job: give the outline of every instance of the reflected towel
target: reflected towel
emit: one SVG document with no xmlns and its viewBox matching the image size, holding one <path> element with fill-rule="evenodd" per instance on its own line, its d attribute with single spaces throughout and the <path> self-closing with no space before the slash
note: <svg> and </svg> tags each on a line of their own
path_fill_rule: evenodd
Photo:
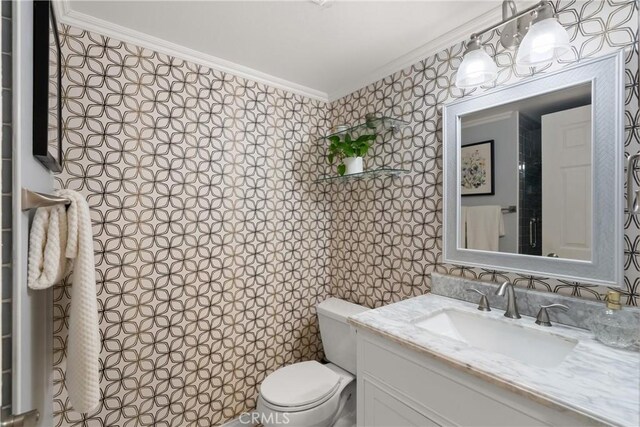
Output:
<svg viewBox="0 0 640 427">
<path fill-rule="evenodd" d="M 499 251 L 499 237 L 505 235 L 503 216 L 500 206 L 466 206 L 466 234 L 467 248 L 490 251 Z"/>
</svg>

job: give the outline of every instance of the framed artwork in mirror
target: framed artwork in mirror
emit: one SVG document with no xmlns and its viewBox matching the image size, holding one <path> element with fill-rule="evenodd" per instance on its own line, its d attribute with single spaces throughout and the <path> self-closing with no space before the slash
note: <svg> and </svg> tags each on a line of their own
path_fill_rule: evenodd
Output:
<svg viewBox="0 0 640 427">
<path fill-rule="evenodd" d="M 63 157 L 62 152 L 62 121 L 61 112 L 62 108 L 61 85 L 61 50 L 57 27 L 57 23 L 51 1 L 33 1 L 33 22 L 34 26 L 33 49 L 33 154 L 41 163 L 51 171 L 58 172 L 62 170 Z"/>
<path fill-rule="evenodd" d="M 461 196 L 470 196 L 495 195 L 494 172 L 494 140 L 480 142 L 461 146 Z"/>
</svg>

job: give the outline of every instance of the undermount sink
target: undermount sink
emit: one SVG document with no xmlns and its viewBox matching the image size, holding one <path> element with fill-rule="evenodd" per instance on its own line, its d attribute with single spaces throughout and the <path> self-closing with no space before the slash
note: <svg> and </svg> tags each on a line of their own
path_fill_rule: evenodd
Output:
<svg viewBox="0 0 640 427">
<path fill-rule="evenodd" d="M 412 322 L 418 327 L 435 334 L 453 339 L 483 350 L 501 354 L 526 364 L 534 365 L 544 368 L 552 368 L 558 366 L 573 349 L 577 345 L 577 341 L 534 329 L 520 326 L 510 322 L 528 321 L 524 319 L 516 320 L 498 319 L 475 313 L 454 309 L 445 309 L 428 316 L 416 319 Z"/>
</svg>

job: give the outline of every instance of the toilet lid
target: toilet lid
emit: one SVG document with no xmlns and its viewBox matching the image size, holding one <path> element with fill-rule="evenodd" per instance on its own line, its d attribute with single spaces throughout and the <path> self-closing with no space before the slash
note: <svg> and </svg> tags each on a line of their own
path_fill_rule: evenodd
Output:
<svg viewBox="0 0 640 427">
<path fill-rule="evenodd" d="M 307 405 L 317 402 L 333 394 L 340 384 L 340 376 L 330 369 L 315 361 L 308 361 L 293 364 L 279 369 L 266 377 L 261 386 L 260 392 L 263 399 L 277 406 L 290 407 L 295 407 Z"/>
</svg>

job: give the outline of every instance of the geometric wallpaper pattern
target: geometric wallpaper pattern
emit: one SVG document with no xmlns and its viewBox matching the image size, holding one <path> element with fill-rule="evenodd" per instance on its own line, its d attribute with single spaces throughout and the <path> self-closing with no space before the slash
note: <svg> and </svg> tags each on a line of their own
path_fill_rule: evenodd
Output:
<svg viewBox="0 0 640 427">
<path fill-rule="evenodd" d="M 85 416 L 72 410 L 64 384 L 70 284 L 54 289 L 54 414 L 56 426 L 216 426 L 255 406 L 259 385 L 265 376 L 282 365 L 323 357 L 315 311 L 316 304 L 331 294 L 371 307 L 430 292 L 430 272 L 435 271 L 489 280 L 507 278 L 522 286 L 596 299 L 605 290 L 596 286 L 442 264 L 442 143 L 440 106 L 453 99 L 482 91 L 461 91 L 452 84 L 464 50 L 462 42 L 329 105 L 69 26 L 60 27 L 63 61 L 64 170 L 57 177 L 58 185 L 81 192 L 90 204 L 95 241 L 101 337 L 101 406 Z M 559 18 L 572 35 L 573 52 L 563 63 L 626 48 L 626 153 L 640 151 L 640 120 L 638 106 L 638 55 L 637 2 L 626 0 L 586 2 L 556 1 Z M 412 171 L 399 177 L 349 182 L 315 182 L 329 170 L 324 157 L 326 145 L 317 138 L 339 123 L 363 121 L 367 112 L 399 117 L 411 123 L 399 136 L 377 141 L 365 167 L 402 166 Z M 636 306 L 640 301 L 640 222 L 626 217 L 624 302 Z M 499 35 L 496 31 L 484 40 L 499 66 L 498 84 L 510 83 L 531 75 L 533 71 L 512 66 L 514 52 L 497 48 Z"/>
<path fill-rule="evenodd" d="M 100 357 L 102 405 L 84 418 L 70 408 L 64 381 L 70 288 L 65 284 L 54 291 L 54 406 L 56 425 L 127 426 L 214 426 L 255 406 L 258 385 L 268 373 L 285 364 L 323 357 L 314 307 L 330 293 L 324 277 L 327 254 L 326 206 L 310 191 L 320 154 L 314 140 L 329 128 L 326 104 L 67 26 L 60 31 L 64 64 L 64 94 L 65 164 L 57 185 L 83 193 L 91 209 L 95 244 L 102 351 Z"/>
</svg>

